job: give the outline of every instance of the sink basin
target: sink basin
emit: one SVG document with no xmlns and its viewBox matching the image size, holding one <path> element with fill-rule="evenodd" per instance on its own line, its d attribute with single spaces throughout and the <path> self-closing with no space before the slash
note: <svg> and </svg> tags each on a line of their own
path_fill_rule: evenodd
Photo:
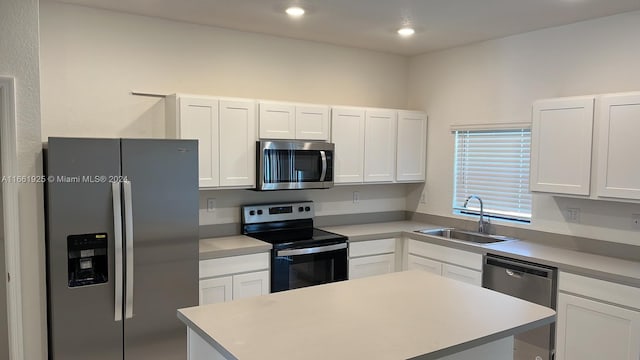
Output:
<svg viewBox="0 0 640 360">
<path fill-rule="evenodd" d="M 492 235 L 469 231 L 452 228 L 439 228 L 435 229 L 416 230 L 416 232 L 428 235 L 437 236 L 455 240 L 464 241 L 481 244 L 486 244 L 512 240 L 516 240 L 518 239 L 497 235 Z"/>
</svg>

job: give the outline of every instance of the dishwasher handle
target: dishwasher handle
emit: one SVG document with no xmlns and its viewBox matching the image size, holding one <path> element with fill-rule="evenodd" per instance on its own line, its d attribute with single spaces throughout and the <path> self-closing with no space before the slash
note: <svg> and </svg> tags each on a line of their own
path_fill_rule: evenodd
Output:
<svg viewBox="0 0 640 360">
<path fill-rule="evenodd" d="M 554 278 L 556 269 L 552 268 L 518 261 L 511 261 L 507 259 L 487 255 L 485 258 L 485 264 L 504 268 L 507 274 L 512 277 L 518 278 L 522 278 L 525 274 L 529 274 L 546 278 Z"/>
<path fill-rule="evenodd" d="M 520 279 L 523 277 L 523 273 L 522 272 L 518 272 L 510 269 L 505 269 L 505 271 L 509 276 Z"/>
</svg>

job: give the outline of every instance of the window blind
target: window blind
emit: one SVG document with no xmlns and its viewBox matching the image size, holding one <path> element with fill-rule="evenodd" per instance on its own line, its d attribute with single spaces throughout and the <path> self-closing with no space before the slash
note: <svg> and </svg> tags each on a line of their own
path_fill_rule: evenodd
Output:
<svg viewBox="0 0 640 360">
<path fill-rule="evenodd" d="M 453 203 L 453 210 L 468 213 L 479 214 L 480 207 L 479 202 L 475 199 L 470 200 L 466 209 L 463 204 L 469 195 L 477 195 L 483 199 L 485 214 L 498 217 L 529 222 L 531 218 L 531 195 L 529 191 L 529 169 L 531 136 L 529 128 L 502 130 L 455 130 L 454 196 Z"/>
</svg>

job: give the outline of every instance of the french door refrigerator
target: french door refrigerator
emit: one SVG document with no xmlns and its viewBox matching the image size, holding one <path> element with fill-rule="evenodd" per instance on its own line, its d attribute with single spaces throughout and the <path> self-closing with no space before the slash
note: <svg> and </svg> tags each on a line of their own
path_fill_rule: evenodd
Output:
<svg viewBox="0 0 640 360">
<path fill-rule="evenodd" d="M 49 138 L 45 151 L 47 276 L 49 358 L 55 360 L 170 360 L 187 359 L 186 330 L 177 318 L 176 309 L 198 305 L 198 165 L 197 140 L 53 138 Z"/>
</svg>

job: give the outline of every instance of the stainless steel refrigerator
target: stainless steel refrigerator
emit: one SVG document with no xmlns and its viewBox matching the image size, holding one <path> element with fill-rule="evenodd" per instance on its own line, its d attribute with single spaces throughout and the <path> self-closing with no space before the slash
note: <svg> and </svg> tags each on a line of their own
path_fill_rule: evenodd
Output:
<svg viewBox="0 0 640 360">
<path fill-rule="evenodd" d="M 198 164 L 197 141 L 191 140 L 50 138 L 45 148 L 47 277 L 49 358 L 55 360 L 141 360 L 162 359 L 170 360 L 187 359 L 186 330 L 176 317 L 176 309 L 198 305 Z"/>
</svg>

